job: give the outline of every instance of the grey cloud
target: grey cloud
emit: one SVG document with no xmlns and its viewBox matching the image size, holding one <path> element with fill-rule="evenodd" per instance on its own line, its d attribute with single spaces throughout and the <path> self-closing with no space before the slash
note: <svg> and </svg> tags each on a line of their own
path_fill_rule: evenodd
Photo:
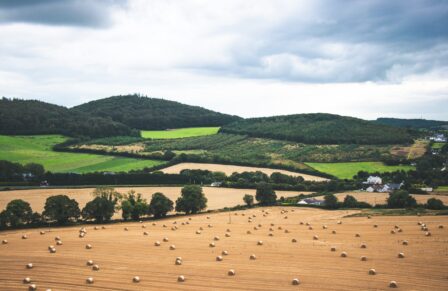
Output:
<svg viewBox="0 0 448 291">
<path fill-rule="evenodd" d="M 82 26 L 83 27 L 106 27 L 111 24 L 110 13 L 111 9 L 116 6 L 125 7 L 127 0 L 106 0 L 100 1 L 78 0 L 21 0 L 17 1 L 11 0 L 0 1 L 0 23 L 31 23 L 47 25 Z"/>
</svg>

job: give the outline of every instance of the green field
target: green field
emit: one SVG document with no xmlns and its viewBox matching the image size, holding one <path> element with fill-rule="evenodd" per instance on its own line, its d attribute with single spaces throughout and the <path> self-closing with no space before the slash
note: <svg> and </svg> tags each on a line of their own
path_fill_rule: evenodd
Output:
<svg viewBox="0 0 448 291">
<path fill-rule="evenodd" d="M 398 170 L 411 170 L 415 167 L 406 165 L 400 166 L 387 166 L 380 162 L 346 162 L 344 163 L 304 163 L 307 165 L 321 172 L 327 173 L 337 177 L 341 179 L 350 179 L 360 171 L 375 172 L 392 172 Z"/>
<path fill-rule="evenodd" d="M 447 143 L 440 142 L 436 142 L 432 144 L 432 148 L 435 149 L 440 149 Z"/>
<path fill-rule="evenodd" d="M 141 131 L 141 135 L 143 138 L 160 139 L 172 139 L 190 137 L 200 136 L 213 135 L 218 133 L 219 127 L 194 127 L 190 128 L 183 128 L 167 130 L 147 131 Z"/>
<path fill-rule="evenodd" d="M 15 136 L 8 136 L 0 135 L 0 160 L 6 160 L 23 164 L 31 162 L 41 164 L 49 171 L 56 172 L 67 172 L 82 173 L 100 171 L 109 171 L 114 172 L 134 170 L 161 164 L 161 161 L 138 159 L 91 154 L 58 152 L 52 151 L 52 146 L 66 140 L 64 136 L 56 135 Z"/>
</svg>

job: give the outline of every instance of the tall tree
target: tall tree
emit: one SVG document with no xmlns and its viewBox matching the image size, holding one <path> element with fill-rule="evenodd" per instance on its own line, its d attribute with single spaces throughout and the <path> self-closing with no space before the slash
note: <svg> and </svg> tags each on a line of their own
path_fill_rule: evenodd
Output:
<svg viewBox="0 0 448 291">
<path fill-rule="evenodd" d="M 168 214 L 167 213 L 173 210 L 173 202 L 162 193 L 158 192 L 153 194 L 148 209 L 150 214 L 154 215 L 155 218 L 159 218 L 164 217 Z"/>
<path fill-rule="evenodd" d="M 59 224 L 66 224 L 71 220 L 75 220 L 79 218 L 81 213 L 79 207 L 77 200 L 71 199 L 65 195 L 57 195 L 55 196 L 51 196 L 47 198 L 44 209 L 43 216 L 51 220 L 55 220 Z"/>
<path fill-rule="evenodd" d="M 270 184 L 262 182 L 257 184 L 256 193 L 256 197 L 255 195 L 256 200 L 261 204 L 259 205 L 274 205 L 276 202 L 277 197 L 275 192 Z"/>
<path fill-rule="evenodd" d="M 196 213 L 206 208 L 207 204 L 207 199 L 202 191 L 202 187 L 195 185 L 188 185 L 183 187 L 181 191 L 181 196 L 176 201 L 176 208 L 175 208 L 177 212 L 184 212 L 187 214 Z"/>
</svg>

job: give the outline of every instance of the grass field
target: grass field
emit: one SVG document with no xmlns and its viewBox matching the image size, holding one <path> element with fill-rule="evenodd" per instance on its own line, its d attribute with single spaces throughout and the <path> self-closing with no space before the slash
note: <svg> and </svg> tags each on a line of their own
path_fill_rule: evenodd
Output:
<svg viewBox="0 0 448 291">
<path fill-rule="evenodd" d="M 432 144 L 432 148 L 435 149 L 440 149 L 447 143 L 440 142 L 436 142 Z"/>
<path fill-rule="evenodd" d="M 321 172 L 330 174 L 337 177 L 341 179 L 350 179 L 360 171 L 375 172 L 392 172 L 398 170 L 411 170 L 415 167 L 405 165 L 403 166 L 387 166 L 380 162 L 348 162 L 346 163 L 307 163 L 305 164 Z"/>
<path fill-rule="evenodd" d="M 167 130 L 149 131 L 141 131 L 141 135 L 143 138 L 160 139 L 172 139 L 190 137 L 200 136 L 213 135 L 218 133 L 219 127 L 195 127 L 191 128 L 183 128 Z"/>
<path fill-rule="evenodd" d="M 6 160 L 23 164 L 34 162 L 43 165 L 45 169 L 54 172 L 69 172 L 82 173 L 98 171 L 110 171 L 114 172 L 125 171 L 147 167 L 151 167 L 162 163 L 161 161 L 137 159 L 102 155 L 78 153 L 69 153 L 52 151 L 52 146 L 66 140 L 64 136 L 56 135 L 16 136 L 6 136 L 0 135 L 0 160 Z"/>
<path fill-rule="evenodd" d="M 80 226 L 61 228 L 49 228 L 6 231 L 0 233 L 0 240 L 6 239 L 8 244 L 0 244 L 0 290 L 28 290 L 28 285 L 23 283 L 24 278 L 29 277 L 39 290 L 199 290 L 332 290 L 341 291 L 364 290 L 396 290 L 388 287 L 390 281 L 397 281 L 398 290 L 448 290 L 447 263 L 448 216 L 374 216 L 370 219 L 363 217 L 344 217 L 359 211 L 347 210 L 328 211 L 317 208 L 256 208 L 242 211 L 206 214 L 168 218 L 160 221 L 136 222 L 105 225 L 105 229 L 96 229 L 91 225 L 85 225 L 87 233 L 84 238 L 79 238 Z M 431 231 L 431 236 L 425 236 L 417 221 L 423 221 Z M 86 265 L 88 259 L 99 265 L 99 272 Z M 47 250 L 49 245 L 56 245 L 57 252 L 52 254 Z M 396 224 L 403 232 L 390 233 Z M 222 255 L 222 261 L 215 260 L 225 249 L 228 255 Z M 182 265 L 175 265 L 176 257 L 182 257 Z M 294 277 L 300 280 L 299 286 L 291 284 Z M 55 244 L 56 235 L 63 241 L 62 245 Z M 95 279 L 92 285 L 85 282 L 88 277 Z M 178 282 L 178 275 L 185 276 L 185 282 Z M 133 276 L 139 276 L 140 283 L 133 283 Z M 231 268 L 235 271 L 234 277 L 227 274 Z M 375 269 L 376 275 L 368 275 L 371 268 Z M 28 263 L 34 264 L 32 269 L 25 268 Z M 314 228 L 309 230 L 305 223 L 310 223 Z M 28 239 L 21 239 L 22 234 L 27 234 Z M 400 252 L 404 253 L 404 258 L 397 257 Z M 91 244 L 92 249 L 86 249 L 86 244 Z M 346 252 L 347 257 L 341 257 L 341 252 Z M 257 256 L 255 260 L 249 258 L 253 254 Z M 408 245 L 401 244 L 405 240 L 409 241 Z M 208 247 L 212 241 L 216 247 Z M 362 261 L 360 256 L 366 256 L 366 260 Z M 219 236 L 219 240 L 214 241 L 214 236 Z M 165 236 L 169 242 L 162 241 Z M 161 246 L 154 245 L 157 240 Z M 261 240 L 264 244 L 256 245 Z"/>
</svg>

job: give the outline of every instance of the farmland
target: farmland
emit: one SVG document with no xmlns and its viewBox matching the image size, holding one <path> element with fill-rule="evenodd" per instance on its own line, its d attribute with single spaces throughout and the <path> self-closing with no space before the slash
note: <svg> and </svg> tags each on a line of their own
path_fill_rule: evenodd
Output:
<svg viewBox="0 0 448 291">
<path fill-rule="evenodd" d="M 135 169 L 140 169 L 161 164 L 163 162 L 152 160 L 148 160 L 92 154 L 57 152 L 52 150 L 53 146 L 66 140 L 65 136 L 57 135 L 17 136 L 8 136 L 0 135 L 0 160 L 6 160 L 23 164 L 30 163 L 38 163 L 43 165 L 46 170 L 54 172 L 70 172 L 81 173 L 99 171 L 127 171 Z"/>
<path fill-rule="evenodd" d="M 143 138 L 160 139 L 170 139 L 190 137 L 201 136 L 213 135 L 218 133 L 219 127 L 194 127 L 190 128 L 182 128 L 166 130 L 156 130 L 146 131 L 148 130 L 141 131 L 141 135 Z"/>
<path fill-rule="evenodd" d="M 343 218 L 358 211 L 329 211 L 301 208 L 282 213 L 282 208 L 256 208 L 251 210 L 211 214 L 172 218 L 152 223 L 128 223 L 108 225 L 103 229 L 94 230 L 93 226 L 86 226 L 87 234 L 83 239 L 78 237 L 79 227 L 7 231 L 0 234 L 0 239 L 8 239 L 8 244 L 0 245 L 0 288 L 6 290 L 24 290 L 28 286 L 21 281 L 27 276 L 39 289 L 66 290 L 175 290 L 386 290 L 392 280 L 397 282 L 399 290 L 446 290 L 448 286 L 446 278 L 446 240 L 448 236 L 448 216 L 417 217 L 413 216 L 375 216 L 370 219 L 363 217 Z M 64 244 L 56 246 L 57 252 L 52 254 L 48 252 L 47 247 L 55 244 L 54 236 L 59 236 Z M 432 236 L 425 236 L 417 224 L 421 219 L 431 231 Z M 86 263 L 88 259 L 99 265 L 99 271 L 94 271 Z M 393 235 L 389 232 L 397 224 L 403 231 Z M 215 259 L 224 249 L 228 252 L 220 262 Z M 216 235 L 220 237 L 213 248 L 208 246 Z M 300 279 L 300 286 L 291 285 L 292 278 Z M 300 225 L 299 221 L 310 223 L 315 229 L 309 230 L 307 225 Z M 175 265 L 175 257 L 182 257 L 182 265 Z M 170 228 L 176 220 L 178 229 L 174 232 Z M 185 276 L 185 282 L 177 282 L 178 275 Z M 95 279 L 93 284 L 86 284 L 87 277 Z M 141 282 L 133 283 L 133 276 L 139 276 Z M 236 270 L 234 276 L 226 275 L 230 269 Z M 375 269 L 376 275 L 368 275 L 371 268 Z M 398 252 L 404 252 L 404 258 L 397 258 Z M 24 266 L 29 263 L 34 264 L 31 270 Z M 160 241 L 162 246 L 154 246 L 154 241 Z M 200 227 L 204 228 L 201 234 L 195 233 Z M 251 254 L 255 254 L 256 260 L 248 259 Z M 143 235 L 144 224 L 149 235 Z M 20 239 L 25 232 L 29 239 Z M 86 244 L 91 244 L 93 249 L 86 249 Z M 347 252 L 347 257 L 341 257 L 341 252 Z M 248 216 L 253 216 L 252 223 L 248 222 Z M 164 237 L 168 238 L 169 242 L 161 242 Z M 263 245 L 256 245 L 259 240 L 263 240 Z M 175 250 L 170 250 L 169 245 L 175 245 Z M 408 245 L 401 244 L 405 240 L 409 241 Z M 314 235 L 318 236 L 318 240 L 312 240 Z M 367 261 L 359 260 L 364 255 Z M 359 247 L 363 242 L 367 248 Z M 442 230 L 437 225 L 445 225 Z M 47 231 L 40 236 L 39 231 Z M 258 230 L 253 229 L 259 224 Z"/>
<path fill-rule="evenodd" d="M 0 211 L 4 209 L 9 202 L 13 199 L 22 199 L 30 203 L 33 210 L 41 212 L 44 206 L 46 200 L 49 196 L 61 194 L 65 194 L 78 202 L 82 209 L 87 202 L 92 200 L 92 193 L 95 188 L 64 188 L 56 189 L 40 188 L 38 189 L 22 190 L 4 191 L 0 191 Z M 255 189 L 237 189 L 209 187 L 203 187 L 203 190 L 208 200 L 208 210 L 220 209 L 226 207 L 232 207 L 240 204 L 244 204 L 242 197 L 246 194 L 255 195 Z M 141 193 L 144 198 L 150 201 L 152 195 L 156 192 L 161 192 L 174 201 L 180 196 L 181 191 L 181 187 L 117 187 L 116 190 L 124 195 L 130 190 L 134 190 L 138 193 Z M 309 194 L 305 192 L 285 191 L 276 191 L 278 197 L 282 196 L 287 197 L 296 196 L 302 193 Z M 117 212 L 116 218 L 121 217 Z"/>
<path fill-rule="evenodd" d="M 399 170 L 404 170 L 406 171 L 414 169 L 414 167 L 406 165 L 395 166 L 391 166 L 385 165 L 380 162 L 349 162 L 347 163 L 307 163 L 305 164 L 321 172 L 327 173 L 337 177 L 341 179 L 350 179 L 360 171 L 375 172 L 391 172 Z"/>
<path fill-rule="evenodd" d="M 273 169 L 266 168 L 250 167 L 230 165 L 214 164 L 192 163 L 181 163 L 176 165 L 165 168 L 161 171 L 168 174 L 176 174 L 180 173 L 183 169 L 193 169 L 206 170 L 214 172 L 222 172 L 229 176 L 235 172 L 241 173 L 242 172 L 251 172 L 260 171 L 268 175 L 270 175 L 275 172 L 279 172 L 286 175 L 295 176 L 302 176 L 305 180 L 314 181 L 324 181 L 329 180 L 321 177 L 303 174 L 289 171 Z"/>
</svg>

